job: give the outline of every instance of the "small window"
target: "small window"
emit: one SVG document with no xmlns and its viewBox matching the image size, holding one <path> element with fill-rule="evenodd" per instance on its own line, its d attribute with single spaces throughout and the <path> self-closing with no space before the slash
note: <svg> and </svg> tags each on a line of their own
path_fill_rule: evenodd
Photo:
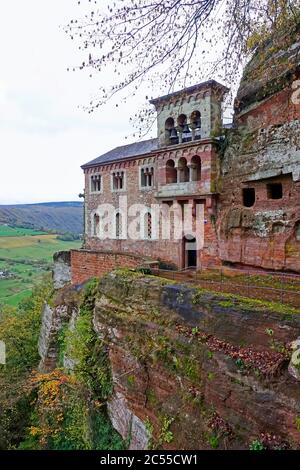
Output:
<svg viewBox="0 0 300 470">
<path fill-rule="evenodd" d="M 251 207 L 254 205 L 255 201 L 255 189 L 253 188 L 243 188 L 243 205 L 246 207 Z"/>
<path fill-rule="evenodd" d="M 268 199 L 281 199 L 283 195 L 282 186 L 282 184 L 280 183 L 273 183 L 271 184 L 267 184 L 267 195 Z"/>
<path fill-rule="evenodd" d="M 100 192 L 101 190 L 101 175 L 97 174 L 98 175 L 92 175 L 91 178 L 91 192 Z"/>
<path fill-rule="evenodd" d="M 145 238 L 148 239 L 152 239 L 152 219 L 151 212 L 150 214 L 149 212 L 145 214 L 144 225 L 145 223 Z"/>
<path fill-rule="evenodd" d="M 116 216 L 116 238 L 118 239 L 122 238 L 122 217 L 120 213 L 117 213 Z"/>
<path fill-rule="evenodd" d="M 93 236 L 99 236 L 99 234 L 100 218 L 98 214 L 96 214 L 94 215 L 93 226 Z"/>
<path fill-rule="evenodd" d="M 153 179 L 154 175 L 154 171 L 153 167 L 146 167 L 141 169 L 141 187 L 152 187 L 154 183 Z"/>
<path fill-rule="evenodd" d="M 123 190 L 125 187 L 125 180 L 124 171 L 118 171 L 112 173 L 112 189 L 115 191 L 119 190 Z"/>
</svg>

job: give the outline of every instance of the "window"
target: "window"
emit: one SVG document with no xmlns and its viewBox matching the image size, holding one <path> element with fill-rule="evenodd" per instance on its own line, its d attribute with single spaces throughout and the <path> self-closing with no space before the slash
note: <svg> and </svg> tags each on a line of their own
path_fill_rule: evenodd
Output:
<svg viewBox="0 0 300 470">
<path fill-rule="evenodd" d="M 192 140 L 192 135 L 191 131 L 187 122 L 187 116 L 184 114 L 180 114 L 177 121 L 180 135 L 179 138 L 179 143 L 184 142 L 188 142 Z"/>
<path fill-rule="evenodd" d="M 181 127 L 182 131 L 184 127 L 187 123 L 187 116 L 184 114 L 180 114 L 177 120 L 177 122 L 180 129 Z"/>
<path fill-rule="evenodd" d="M 118 239 L 122 238 L 122 217 L 120 213 L 118 212 L 116 215 L 116 238 Z"/>
<path fill-rule="evenodd" d="M 190 126 L 192 130 L 192 140 L 197 140 L 201 139 L 201 114 L 198 110 L 194 110 L 196 111 L 193 111 L 190 117 L 191 124 Z"/>
<path fill-rule="evenodd" d="M 101 192 L 101 175 L 97 174 L 93 174 L 95 175 L 91 175 L 91 192 Z"/>
<path fill-rule="evenodd" d="M 187 162 L 186 158 L 182 157 L 179 159 L 178 166 L 179 178 L 179 182 L 188 182 L 189 180 L 189 167 L 187 166 Z"/>
<path fill-rule="evenodd" d="M 166 145 L 174 144 L 178 143 L 178 136 L 175 127 L 174 119 L 170 117 L 165 121 L 165 139 Z"/>
<path fill-rule="evenodd" d="M 125 189 L 125 176 L 124 171 L 116 171 L 112 173 L 112 190 L 116 191 Z"/>
<path fill-rule="evenodd" d="M 100 218 L 99 215 L 95 214 L 94 213 L 93 222 L 93 236 L 95 237 L 99 235 Z"/>
<path fill-rule="evenodd" d="M 176 183 L 177 181 L 177 169 L 175 168 L 175 164 L 174 160 L 171 159 L 167 161 L 166 166 L 166 184 Z"/>
<path fill-rule="evenodd" d="M 196 155 L 197 156 L 193 156 L 191 160 L 190 170 L 191 174 L 191 181 L 200 181 L 201 179 L 201 159 L 200 157 Z"/>
<path fill-rule="evenodd" d="M 282 184 L 280 183 L 270 183 L 272 184 L 267 184 L 267 195 L 268 199 L 281 199 L 283 195 L 282 186 Z"/>
<path fill-rule="evenodd" d="M 152 239 L 152 217 L 150 212 L 147 212 L 144 217 L 144 238 L 147 239 Z"/>
<path fill-rule="evenodd" d="M 255 201 L 255 189 L 253 188 L 243 188 L 243 205 L 246 207 L 251 207 L 254 205 Z"/>
<path fill-rule="evenodd" d="M 201 139 L 201 114 L 199 110 L 194 110 L 189 117 L 185 114 L 181 114 L 177 117 L 176 122 L 173 117 L 169 117 L 165 122 L 165 145 L 174 145 L 188 142 Z"/>
<path fill-rule="evenodd" d="M 154 183 L 154 168 L 152 167 L 146 167 L 141 169 L 141 173 L 140 175 L 141 179 L 140 180 L 140 184 L 142 188 L 149 188 L 153 187 Z"/>
</svg>

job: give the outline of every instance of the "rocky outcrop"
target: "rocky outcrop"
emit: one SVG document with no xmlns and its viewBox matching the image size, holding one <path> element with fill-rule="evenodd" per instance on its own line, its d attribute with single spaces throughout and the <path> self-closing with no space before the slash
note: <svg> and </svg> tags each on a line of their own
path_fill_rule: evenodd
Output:
<svg viewBox="0 0 300 470">
<path fill-rule="evenodd" d="M 300 239 L 297 234 L 300 217 L 300 97 L 300 39 L 299 30 L 285 33 L 274 41 L 268 41 L 264 48 L 259 49 L 245 69 L 235 102 L 234 128 L 227 135 L 227 146 L 221 160 L 220 202 L 217 224 L 220 257 L 223 261 L 253 266 L 273 270 L 283 270 L 300 272 Z M 270 188 L 275 186 L 281 188 L 278 194 L 272 195 Z M 253 192 L 249 201 L 244 195 L 249 190 Z"/>
<path fill-rule="evenodd" d="M 296 425 L 300 412 L 300 391 L 298 382 L 288 371 L 291 352 L 289 344 L 300 336 L 300 317 L 296 314 L 285 314 L 268 309 L 262 303 L 199 290 L 150 276 L 146 277 L 141 274 L 125 271 L 110 274 L 100 280 L 95 297 L 91 300 L 93 307 L 92 319 L 94 332 L 104 346 L 111 372 L 112 392 L 107 400 L 107 410 L 113 426 L 130 445 L 131 449 L 159 448 L 176 449 L 246 449 L 253 440 L 265 440 L 261 436 L 272 435 L 273 447 L 288 448 L 300 448 L 300 433 Z M 40 350 L 45 364 L 49 355 L 53 366 L 58 354 L 51 349 L 60 326 L 56 316 L 62 315 L 62 320 L 69 318 L 67 325 L 76 329 L 76 323 L 81 314 L 79 307 L 74 314 L 76 299 L 79 306 L 78 288 L 66 288 L 60 292 L 55 301 L 56 306 L 52 312 L 47 308 L 44 313 L 41 345 Z M 270 441 L 265 447 L 272 448 Z M 73 361 L 71 369 L 77 366 Z"/>
<path fill-rule="evenodd" d="M 71 282 L 71 251 L 61 251 L 55 253 L 54 256 L 53 280 L 55 290 L 63 287 L 67 284 Z"/>
</svg>

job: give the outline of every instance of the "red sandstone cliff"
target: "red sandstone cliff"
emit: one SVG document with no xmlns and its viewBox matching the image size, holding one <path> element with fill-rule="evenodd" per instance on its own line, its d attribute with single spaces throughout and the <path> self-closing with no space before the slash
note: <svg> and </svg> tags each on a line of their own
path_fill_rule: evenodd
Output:
<svg viewBox="0 0 300 470">
<path fill-rule="evenodd" d="M 300 102 L 299 98 L 300 82 L 300 38 L 299 31 L 290 31 L 275 42 L 270 41 L 264 49 L 258 51 L 246 68 L 235 102 L 235 128 L 228 134 L 228 144 L 221 163 L 220 198 L 220 209 L 218 219 L 218 231 L 220 254 L 221 260 L 271 269 L 300 271 Z M 252 201 L 245 202 L 244 194 L 250 189 L 255 195 Z M 272 188 L 280 190 L 272 195 Z"/>
<path fill-rule="evenodd" d="M 300 336 L 300 316 L 286 315 L 269 309 L 261 303 L 193 289 L 164 280 L 123 271 L 106 276 L 100 280 L 97 290 L 89 301 L 92 306 L 91 320 L 97 337 L 105 349 L 113 387 L 107 402 L 107 409 L 113 425 L 123 438 L 129 440 L 131 449 L 158 448 L 187 449 L 247 449 L 252 441 L 259 440 L 267 448 L 300 448 L 300 434 L 297 424 L 300 413 L 300 397 L 299 382 L 288 373 L 289 351 L 287 347 L 290 342 Z M 81 288 L 71 287 L 59 290 L 52 306 L 45 308 L 40 344 L 42 370 L 51 370 L 56 367 L 60 356 L 58 337 L 69 328 L 73 331 L 81 314 Z M 77 362 L 65 356 L 64 363 L 66 370 L 76 371 Z"/>
</svg>

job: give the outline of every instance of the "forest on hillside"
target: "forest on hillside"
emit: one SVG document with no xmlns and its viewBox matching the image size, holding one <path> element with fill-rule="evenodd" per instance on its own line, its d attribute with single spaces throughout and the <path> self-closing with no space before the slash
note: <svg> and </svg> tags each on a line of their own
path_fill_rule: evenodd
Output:
<svg viewBox="0 0 300 470">
<path fill-rule="evenodd" d="M 18 227 L 23 227 L 38 230 L 48 231 L 50 230 L 62 233 L 68 232 L 76 234 L 82 234 L 83 230 L 83 207 L 81 202 L 74 201 L 76 202 L 56 202 L 36 204 L 8 205 L 0 205 L 0 225 L 6 224 Z"/>
</svg>

